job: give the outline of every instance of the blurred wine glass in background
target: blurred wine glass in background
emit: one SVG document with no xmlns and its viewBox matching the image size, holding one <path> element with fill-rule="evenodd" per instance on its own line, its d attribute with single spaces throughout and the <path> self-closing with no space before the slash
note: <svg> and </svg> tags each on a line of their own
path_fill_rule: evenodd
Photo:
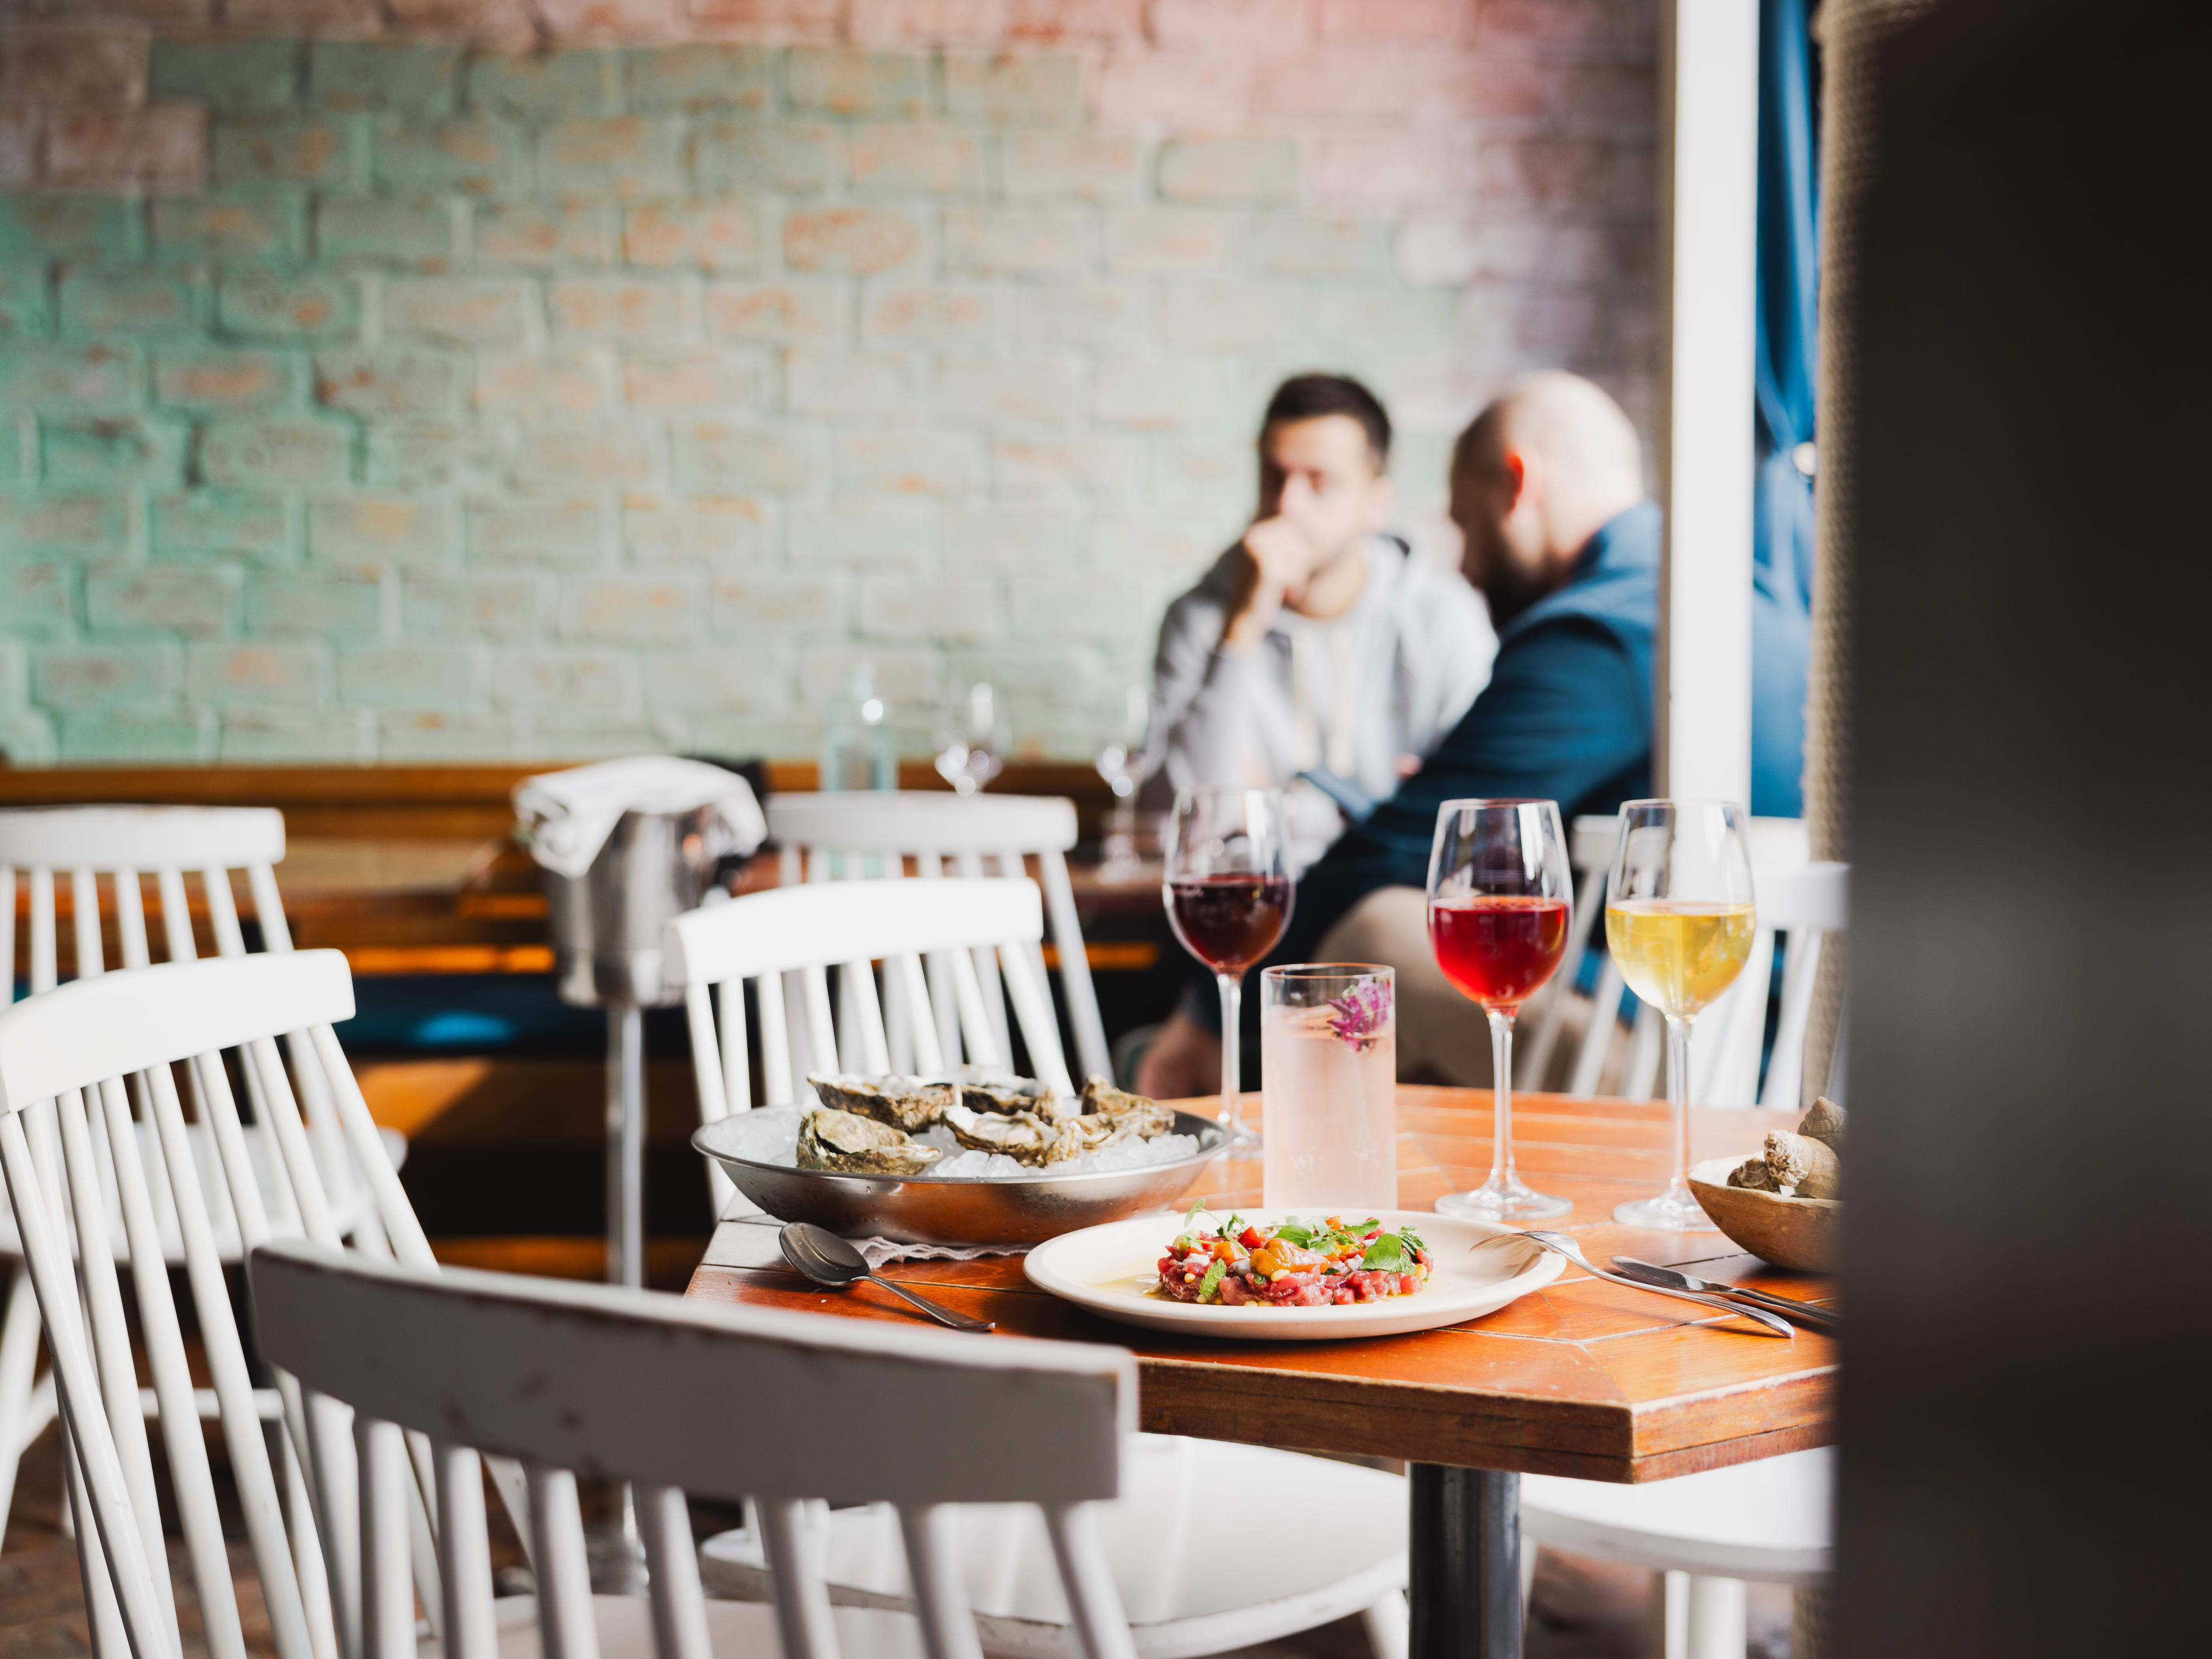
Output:
<svg viewBox="0 0 2212 1659">
<path fill-rule="evenodd" d="M 1145 752 L 1149 720 L 1149 696 L 1146 687 L 1132 684 L 1124 688 L 1120 725 L 1097 750 L 1093 766 L 1115 797 L 1104 816 L 1102 832 L 1100 878 L 1109 880 L 1126 879 L 1140 871 L 1136 796 L 1147 772 Z"/>
<path fill-rule="evenodd" d="M 934 763 L 939 774 L 961 795 L 972 795 L 988 785 L 1003 769 L 1012 738 L 1001 702 L 989 682 L 977 681 L 956 686 L 945 708 L 938 735 L 939 749 Z"/>
</svg>

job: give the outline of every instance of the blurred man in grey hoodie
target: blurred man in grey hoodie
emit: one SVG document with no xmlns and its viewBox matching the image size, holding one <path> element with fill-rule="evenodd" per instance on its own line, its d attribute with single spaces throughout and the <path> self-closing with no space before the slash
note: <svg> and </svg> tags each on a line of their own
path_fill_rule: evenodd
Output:
<svg viewBox="0 0 2212 1659">
<path fill-rule="evenodd" d="M 1364 386 L 1346 377 L 1308 374 L 1284 382 L 1267 406 L 1259 439 L 1260 501 L 1251 526 L 1199 584 L 1170 605 L 1158 637 L 1147 744 L 1148 758 L 1172 787 L 1274 786 L 1290 788 L 1294 863 L 1303 867 L 1344 828 L 1344 812 L 1386 798 L 1463 714 L 1485 684 L 1497 642 L 1482 603 L 1459 574 L 1417 563 L 1402 541 L 1384 532 L 1395 502 L 1387 469 L 1391 435 L 1388 413 Z"/>
</svg>

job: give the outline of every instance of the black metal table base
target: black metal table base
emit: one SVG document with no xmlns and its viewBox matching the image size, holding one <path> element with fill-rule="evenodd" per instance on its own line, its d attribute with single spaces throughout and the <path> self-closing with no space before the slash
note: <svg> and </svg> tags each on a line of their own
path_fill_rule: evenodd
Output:
<svg viewBox="0 0 2212 1659">
<path fill-rule="evenodd" d="M 1411 1659 L 1520 1659 L 1522 1649 L 1518 1474 L 1414 1463 L 1409 1464 Z"/>
</svg>

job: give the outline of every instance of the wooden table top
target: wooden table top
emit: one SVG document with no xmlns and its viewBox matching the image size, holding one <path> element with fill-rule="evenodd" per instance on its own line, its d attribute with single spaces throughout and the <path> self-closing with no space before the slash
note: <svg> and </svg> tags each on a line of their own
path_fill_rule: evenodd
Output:
<svg viewBox="0 0 2212 1659">
<path fill-rule="evenodd" d="M 1571 1265 L 1557 1282 L 1486 1317 L 1437 1331 L 1346 1343 L 1210 1342 L 1109 1322 L 1029 1285 L 1017 1258 L 898 1263 L 885 1273 L 1017 1335 L 1113 1342 L 1139 1356 L 1142 1426 L 1158 1432 L 1620 1482 L 1652 1480 L 1820 1445 L 1832 1439 L 1837 1351 L 1833 1340 L 1803 1329 L 1787 1343 L 1685 1303 L 1599 1281 Z M 1595 1263 L 1620 1252 L 1667 1264 L 1697 1262 L 1701 1275 L 1834 1304 L 1832 1282 L 1771 1268 L 1714 1234 L 1671 1235 L 1616 1226 L 1612 1206 L 1663 1185 L 1667 1155 L 1664 1105 L 1525 1093 L 1516 1097 L 1516 1161 L 1531 1184 L 1575 1200 L 1573 1214 L 1544 1224 L 1574 1234 Z M 1400 1203 L 1427 1209 L 1439 1195 L 1480 1183 L 1491 1158 L 1489 1091 L 1400 1086 Z M 915 1317 L 882 1291 L 825 1292 L 781 1267 L 715 1265 L 774 1261 L 773 1231 L 758 1224 L 724 1223 L 686 1293 L 702 1299 L 882 1319 Z M 1692 1158 L 1747 1152 L 1794 1114 L 1699 1109 L 1692 1112 Z M 1258 1201 L 1257 1164 L 1218 1163 L 1204 1194 L 1215 1207 Z"/>
</svg>

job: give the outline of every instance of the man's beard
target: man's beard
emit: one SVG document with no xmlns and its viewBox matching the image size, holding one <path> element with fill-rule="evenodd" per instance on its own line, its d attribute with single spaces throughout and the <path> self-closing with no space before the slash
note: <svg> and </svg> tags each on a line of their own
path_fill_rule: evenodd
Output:
<svg viewBox="0 0 2212 1659">
<path fill-rule="evenodd" d="M 1484 550 L 1480 577 L 1474 584 L 1486 599 L 1493 628 L 1502 629 L 1515 617 L 1547 595 L 1551 589 L 1538 575 L 1522 568 L 1504 547 L 1493 546 Z"/>
</svg>

